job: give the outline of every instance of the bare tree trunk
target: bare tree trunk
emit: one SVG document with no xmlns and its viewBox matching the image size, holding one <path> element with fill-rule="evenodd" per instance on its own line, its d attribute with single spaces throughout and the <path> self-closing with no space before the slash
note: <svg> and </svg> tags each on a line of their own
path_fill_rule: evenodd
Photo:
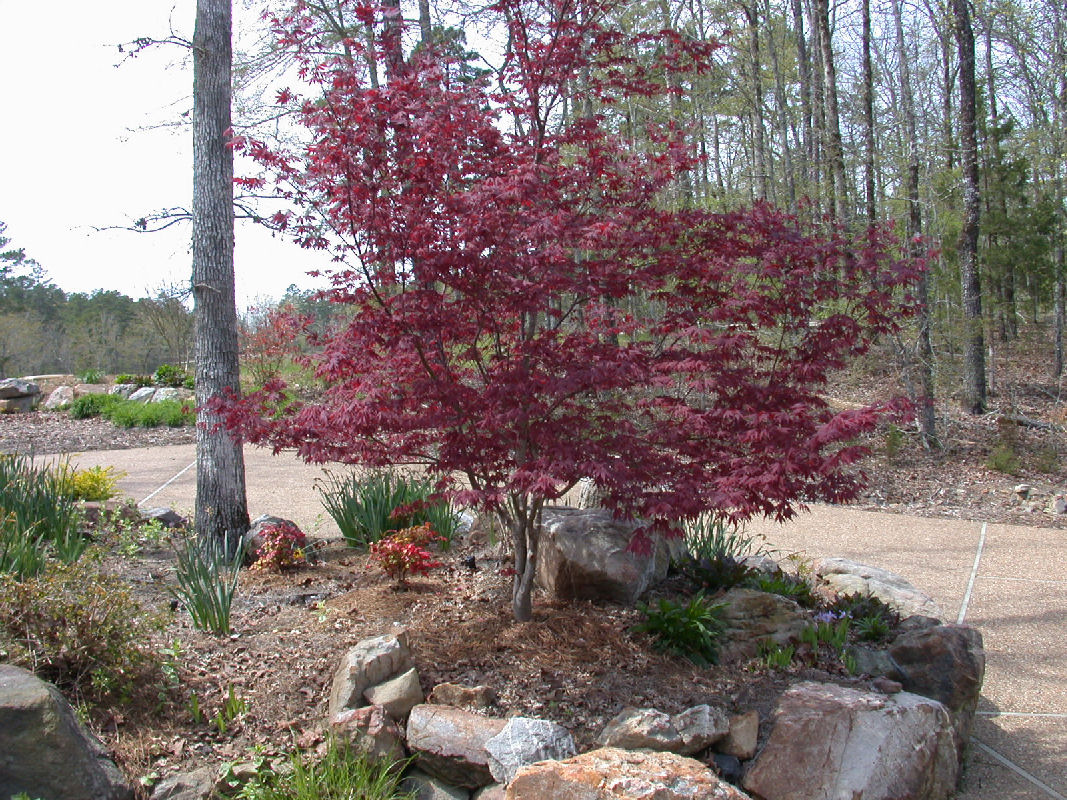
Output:
<svg viewBox="0 0 1067 800">
<path fill-rule="evenodd" d="M 801 106 L 803 150 L 801 174 L 805 192 L 810 192 L 813 183 L 812 170 L 815 158 L 812 130 L 811 68 L 807 46 L 801 0 L 792 0 L 792 10 L 795 32 L 798 64 L 798 73 Z"/>
<path fill-rule="evenodd" d="M 870 0 L 862 0 L 862 35 L 863 88 L 864 138 L 865 143 L 864 162 L 865 205 L 868 226 L 877 222 L 877 205 L 875 175 L 875 139 L 873 97 L 873 68 L 871 56 L 871 25 Z"/>
<path fill-rule="evenodd" d="M 783 162 L 786 184 L 786 199 L 790 210 L 795 209 L 797 196 L 795 174 L 792 150 L 789 140 L 788 107 L 783 78 L 778 56 L 778 49 L 773 40 L 769 50 L 775 82 L 776 113 L 776 124 L 781 145 Z M 767 20 L 771 19 L 771 11 L 770 0 L 765 0 L 764 9 Z"/>
<path fill-rule="evenodd" d="M 766 199 L 769 195 L 769 179 L 765 141 L 765 124 L 763 110 L 763 93 L 761 77 L 761 59 L 758 29 L 759 21 L 758 8 L 754 0 L 752 5 L 741 5 L 747 20 L 749 32 L 749 47 L 750 89 L 753 99 L 752 129 L 753 167 L 756 179 L 756 194 L 758 199 Z"/>
<path fill-rule="evenodd" d="M 834 61 L 829 16 L 829 0 L 814 0 L 817 23 L 820 29 L 819 41 L 821 50 L 824 79 L 824 91 L 826 108 L 827 154 L 830 162 L 831 188 L 831 213 L 837 220 L 846 221 L 849 216 L 846 199 L 847 191 L 838 101 L 836 67 Z"/>
<path fill-rule="evenodd" d="M 910 66 L 906 50 L 902 18 L 901 0 L 893 0 L 893 9 L 900 76 L 901 100 L 906 135 L 907 163 L 906 187 L 909 212 L 907 230 L 909 256 L 920 259 L 923 254 L 921 208 L 919 194 L 920 166 L 916 116 Z M 924 271 L 917 289 L 919 305 L 918 356 L 919 390 L 917 399 L 919 408 L 918 421 L 920 433 L 924 447 L 938 447 L 934 406 L 933 355 L 932 350 L 930 296 L 928 272 Z"/>
<path fill-rule="evenodd" d="M 249 527 L 242 446 L 220 425 L 217 415 L 204 408 L 213 398 L 240 391 L 234 269 L 233 156 L 228 144 L 231 133 L 231 0 L 198 0 L 193 42 L 194 71 L 192 280 L 195 309 L 195 331 L 197 418 L 197 483 L 195 527 L 200 536 L 223 540 L 232 553 Z"/>
<path fill-rule="evenodd" d="M 980 196 L 976 115 L 975 50 L 968 0 L 951 0 L 955 35 L 959 57 L 960 119 L 961 164 L 963 168 L 964 219 L 958 242 L 965 332 L 964 355 L 964 406 L 970 413 L 977 414 L 985 412 L 987 397 L 981 288 L 977 257 L 980 216 Z"/>
</svg>

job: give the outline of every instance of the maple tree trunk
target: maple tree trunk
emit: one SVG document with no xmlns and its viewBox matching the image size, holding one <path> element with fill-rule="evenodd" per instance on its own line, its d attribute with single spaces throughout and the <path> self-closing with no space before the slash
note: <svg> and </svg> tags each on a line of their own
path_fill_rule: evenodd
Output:
<svg viewBox="0 0 1067 800">
<path fill-rule="evenodd" d="M 964 406 L 971 414 L 984 413 L 987 398 L 981 288 L 977 258 L 980 212 L 980 197 L 976 116 L 975 55 L 974 37 L 967 0 L 952 0 L 954 30 L 959 54 L 960 124 L 961 160 L 964 182 L 964 216 L 958 244 L 964 320 Z"/>
<path fill-rule="evenodd" d="M 222 539 L 232 553 L 249 527 L 246 498 L 243 454 L 241 445 L 219 424 L 220 417 L 204 408 L 209 401 L 229 391 L 239 392 L 239 368 L 233 256 L 234 247 L 233 156 L 229 147 L 231 102 L 231 0 L 198 0 L 194 33 L 193 192 L 192 280 L 194 297 L 197 422 L 197 481 L 195 528 L 200 537 Z"/>
<path fill-rule="evenodd" d="M 512 536 L 515 575 L 513 582 L 512 604 L 514 619 L 519 622 L 526 622 L 532 620 L 532 592 L 536 571 L 539 540 L 541 502 L 527 497 L 512 497 L 508 502 L 508 508 L 503 513 L 505 523 Z"/>
</svg>

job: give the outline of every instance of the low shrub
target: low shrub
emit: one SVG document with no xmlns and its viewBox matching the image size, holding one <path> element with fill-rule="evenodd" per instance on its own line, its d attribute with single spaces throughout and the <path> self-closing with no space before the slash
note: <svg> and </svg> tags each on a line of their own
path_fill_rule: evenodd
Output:
<svg viewBox="0 0 1067 800">
<path fill-rule="evenodd" d="M 65 490 L 78 500 L 100 502 L 109 500 L 118 494 L 117 481 L 124 477 L 126 473 L 116 471 L 114 467 L 103 467 L 99 465 L 82 469 L 75 469 L 64 463 L 56 469 L 57 475 Z"/>
<path fill-rule="evenodd" d="M 428 575 L 430 570 L 440 566 L 427 548 L 435 542 L 443 542 L 444 538 L 436 534 L 428 522 L 421 525 L 407 528 L 371 544 L 370 547 L 371 557 L 397 585 L 404 586 L 409 575 Z"/>
<path fill-rule="evenodd" d="M 331 476 L 329 480 L 318 484 L 317 488 L 325 508 L 337 524 L 346 541 L 350 546 L 363 548 L 383 538 L 387 533 L 428 523 L 435 533 L 444 539 L 443 544 L 447 547 L 458 525 L 458 514 L 450 504 L 442 500 L 432 501 L 433 488 L 429 480 L 400 475 L 389 471 L 377 471 L 365 476 L 350 475 L 343 477 Z"/>
<path fill-rule="evenodd" d="M 83 371 L 76 376 L 79 382 L 85 384 L 98 384 L 104 381 L 104 373 L 100 369 L 91 368 Z"/>
<path fill-rule="evenodd" d="M 106 696 L 127 697 L 149 670 L 157 667 L 158 657 L 149 647 L 150 633 L 162 628 L 162 619 L 143 610 L 134 599 L 130 587 L 117 577 L 103 572 L 93 556 L 72 564 L 50 563 L 41 574 L 21 581 L 15 575 L 0 575 L 0 650 L 5 651 L 2 660 L 25 667 L 78 698 L 100 699 Z"/>
<path fill-rule="evenodd" d="M 253 555 L 252 569 L 276 572 L 305 563 L 306 536 L 296 525 L 290 522 L 264 524 L 259 533 L 263 542 Z"/>
<path fill-rule="evenodd" d="M 134 385 L 140 387 L 150 386 L 153 385 L 152 378 L 146 375 L 124 374 L 115 375 L 114 384 Z"/>
<path fill-rule="evenodd" d="M 170 364 L 162 364 L 157 368 L 152 377 L 152 381 L 156 386 L 179 388 L 185 386 L 186 382 L 190 380 L 190 376 L 186 370 L 179 366 Z"/>
<path fill-rule="evenodd" d="M 819 599 L 814 593 L 811 583 L 802 576 L 794 575 L 779 570 L 770 574 L 760 574 L 753 577 L 750 582 L 752 587 L 761 591 L 775 594 L 792 599 L 801 606 L 807 608 L 814 608 L 819 604 Z"/>
<path fill-rule="evenodd" d="M 636 632 L 649 633 L 653 638 L 656 649 L 684 657 L 700 665 L 707 665 L 717 660 L 720 638 L 725 628 L 722 618 L 723 604 L 714 604 L 707 601 L 703 592 L 699 592 L 686 602 L 678 603 L 665 598 L 660 599 L 656 606 L 638 605 L 639 610 L 646 616 L 646 620 L 633 628 Z"/>
<path fill-rule="evenodd" d="M 826 611 L 841 616 L 846 616 L 854 621 L 869 618 L 875 618 L 883 620 L 891 628 L 896 628 L 900 621 L 900 616 L 893 608 L 874 595 L 861 593 L 856 593 L 839 596 L 826 606 Z"/>
<path fill-rule="evenodd" d="M 76 398 L 68 409 L 71 417 L 75 419 L 82 419 L 100 416 L 108 416 L 115 407 L 125 402 L 120 396 L 108 394 L 87 394 Z"/>
<path fill-rule="evenodd" d="M 747 534 L 734 524 L 712 514 L 704 514 L 696 518 L 685 521 L 683 526 L 685 539 L 690 556 L 696 560 L 710 560 L 722 557 L 727 557 L 739 561 L 747 556 L 760 554 L 765 551 L 761 537 Z"/>
</svg>

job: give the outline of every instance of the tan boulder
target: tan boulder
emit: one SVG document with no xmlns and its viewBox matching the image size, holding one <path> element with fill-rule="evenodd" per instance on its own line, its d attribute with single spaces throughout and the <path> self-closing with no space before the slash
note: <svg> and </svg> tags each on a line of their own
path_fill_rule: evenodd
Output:
<svg viewBox="0 0 1067 800">
<path fill-rule="evenodd" d="M 712 770 L 698 761 L 672 753 L 602 748 L 562 761 L 546 761 L 522 768 L 508 787 L 505 796 L 506 800 L 625 800 L 750 800 L 748 795 L 718 778 Z"/>
<path fill-rule="evenodd" d="M 411 710 L 407 724 L 407 744 L 419 768 L 453 786 L 476 789 L 494 782 L 490 769 L 487 742 L 502 731 L 507 721 L 501 718 L 493 718 L 445 705 L 421 704 Z"/>
</svg>

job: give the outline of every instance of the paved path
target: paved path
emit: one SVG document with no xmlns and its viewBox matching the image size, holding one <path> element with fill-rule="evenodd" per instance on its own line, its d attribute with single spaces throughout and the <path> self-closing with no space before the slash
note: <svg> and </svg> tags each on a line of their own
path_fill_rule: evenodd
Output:
<svg viewBox="0 0 1067 800">
<path fill-rule="evenodd" d="M 1067 800 L 1067 562 L 1067 532 L 1061 530 L 930 519 L 818 506 L 787 525 L 758 522 L 749 528 L 766 536 L 769 546 L 783 552 L 800 552 L 810 557 L 842 556 L 897 572 L 934 597 L 943 608 L 946 618 L 976 626 L 984 635 L 987 669 L 971 759 L 958 799 L 963 800 Z M 265 450 L 248 447 L 245 454 L 250 514 L 272 513 L 292 519 L 311 535 L 334 536 L 338 532 L 322 508 L 313 485 L 324 476 L 324 469 L 303 464 L 290 455 L 272 456 Z M 192 511 L 195 493 L 194 449 L 192 445 L 163 448 L 90 452 L 73 459 L 83 466 L 111 465 L 127 473 L 119 488 L 146 507 L 165 505 L 187 514 Z"/>
</svg>

